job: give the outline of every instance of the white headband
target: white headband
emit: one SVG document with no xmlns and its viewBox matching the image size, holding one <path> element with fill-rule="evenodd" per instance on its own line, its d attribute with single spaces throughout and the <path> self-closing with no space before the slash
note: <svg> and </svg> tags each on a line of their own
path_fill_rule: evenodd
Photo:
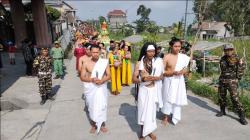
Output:
<svg viewBox="0 0 250 140">
<path fill-rule="evenodd" d="M 89 49 L 91 48 L 91 45 L 90 45 L 86 48 Z"/>
<path fill-rule="evenodd" d="M 153 45 L 149 45 L 147 49 L 147 51 L 150 50 L 155 50 L 155 47 Z"/>
</svg>

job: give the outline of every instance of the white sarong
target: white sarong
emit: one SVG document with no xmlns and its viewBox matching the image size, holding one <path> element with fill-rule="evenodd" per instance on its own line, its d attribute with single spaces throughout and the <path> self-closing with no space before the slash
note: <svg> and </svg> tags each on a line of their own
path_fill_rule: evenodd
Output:
<svg viewBox="0 0 250 140">
<path fill-rule="evenodd" d="M 93 83 L 84 82 L 84 88 L 85 92 L 86 102 L 88 109 L 89 115 L 91 120 L 95 122 L 97 127 L 97 133 L 98 133 L 101 127 L 102 123 L 106 121 L 107 119 L 107 104 L 108 96 L 107 83 L 105 83 L 101 85 L 97 85 Z M 91 74 L 91 78 L 97 77 L 98 79 L 102 79 L 104 73 L 108 64 L 108 60 L 99 58 L 99 59 L 96 63 Z"/>
<path fill-rule="evenodd" d="M 139 90 L 138 99 L 138 123 L 139 125 L 143 125 L 143 134 L 142 132 L 143 137 L 144 137 L 151 133 L 157 128 L 156 121 L 156 111 L 157 107 L 156 103 L 157 99 L 155 87 L 156 86 L 152 87 L 140 86 Z"/>
<path fill-rule="evenodd" d="M 181 118 L 181 106 L 189 104 L 187 102 L 187 96 L 186 91 L 185 80 L 183 75 L 180 76 L 165 77 L 164 79 L 163 88 L 163 105 L 162 112 L 165 114 L 169 114 L 167 115 L 173 114 L 172 122 L 176 125 Z M 175 67 L 175 71 L 179 71 L 185 68 L 187 68 L 190 59 L 187 55 L 178 53 L 180 54 L 178 54 L 177 62 Z"/>
<path fill-rule="evenodd" d="M 154 62 L 153 63 L 153 67 L 154 75 L 152 76 L 160 76 L 162 75 L 164 71 L 163 60 L 160 58 L 156 58 Z M 156 99 L 158 99 L 157 104 L 158 102 L 158 109 L 163 107 L 162 94 L 162 80 L 158 80 L 160 81 L 155 81 L 155 85 L 158 98 Z"/>
<path fill-rule="evenodd" d="M 148 82 L 145 83 L 141 83 L 139 88 L 138 99 L 138 123 L 139 125 L 143 125 L 143 130 L 142 134 L 144 137 L 151 133 L 157 128 L 156 119 L 156 115 L 157 105 L 159 105 L 159 102 L 163 103 L 161 98 L 159 99 L 158 93 L 159 89 L 156 89 L 156 84 L 152 87 L 147 87 L 145 86 Z M 154 65 L 155 59 L 154 61 L 153 59 L 153 71 L 151 75 L 159 76 L 162 74 L 160 69 Z M 143 61 L 144 58 L 142 58 L 142 60 L 139 66 L 139 70 L 144 70 Z M 158 62 L 158 59 L 156 64 L 160 64 L 162 61 L 159 60 Z"/>
</svg>

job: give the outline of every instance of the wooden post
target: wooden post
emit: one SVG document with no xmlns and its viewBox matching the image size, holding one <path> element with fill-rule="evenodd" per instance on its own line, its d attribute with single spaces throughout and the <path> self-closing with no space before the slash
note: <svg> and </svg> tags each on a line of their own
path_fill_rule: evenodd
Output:
<svg viewBox="0 0 250 140">
<path fill-rule="evenodd" d="M 14 27 L 15 41 L 15 43 L 20 49 L 21 45 L 21 41 L 23 41 L 26 37 L 27 39 L 27 33 L 25 19 L 24 6 L 23 8 L 22 0 L 10 0 L 10 5 L 11 15 Z"/>
<path fill-rule="evenodd" d="M 38 48 L 45 47 L 51 47 L 51 36 L 49 35 L 49 31 L 47 19 L 47 16 L 45 8 L 44 0 L 33 0 L 31 1 L 32 7 L 32 11 L 34 22 L 34 29 L 36 40 L 37 46 Z"/>
<path fill-rule="evenodd" d="M 205 77 L 205 51 L 204 49 L 203 58 L 203 77 Z"/>
</svg>

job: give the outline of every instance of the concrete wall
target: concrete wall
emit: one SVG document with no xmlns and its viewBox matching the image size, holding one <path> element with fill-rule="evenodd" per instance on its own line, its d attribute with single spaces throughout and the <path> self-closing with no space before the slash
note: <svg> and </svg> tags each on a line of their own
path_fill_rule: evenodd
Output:
<svg viewBox="0 0 250 140">
<path fill-rule="evenodd" d="M 118 16 L 119 17 L 115 16 L 113 16 L 109 18 L 110 28 L 114 28 L 119 27 L 127 23 L 127 20 L 125 16 L 124 17 Z"/>
</svg>

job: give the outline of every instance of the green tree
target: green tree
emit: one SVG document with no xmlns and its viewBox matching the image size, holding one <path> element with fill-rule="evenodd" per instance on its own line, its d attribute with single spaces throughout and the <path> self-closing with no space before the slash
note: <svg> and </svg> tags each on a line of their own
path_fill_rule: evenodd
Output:
<svg viewBox="0 0 250 140">
<path fill-rule="evenodd" d="M 130 24 L 125 24 L 124 26 L 123 24 L 124 32 L 125 37 L 130 36 L 134 34 L 134 31 L 132 31 L 136 28 Z"/>
<path fill-rule="evenodd" d="M 235 35 L 250 35 L 250 0 L 215 0 L 211 1 L 208 1 L 207 10 L 203 13 L 201 14 L 204 16 L 204 20 L 227 21 L 225 22 L 227 22 L 231 25 L 234 31 Z M 196 17 L 198 20 L 199 16 L 198 11 L 204 0 L 195 0 L 194 2 L 194 6 L 193 10 L 196 14 Z"/>
<path fill-rule="evenodd" d="M 102 16 L 98 16 L 100 17 L 98 18 L 100 23 L 103 23 L 105 21 L 106 23 L 106 18 Z"/>
<path fill-rule="evenodd" d="M 146 26 L 148 32 L 150 33 L 157 34 L 158 33 L 160 28 L 159 29 L 159 25 L 158 27 L 157 24 L 153 21 L 149 21 L 149 22 Z"/>
<path fill-rule="evenodd" d="M 192 35 L 192 25 L 190 24 L 187 28 L 187 35 L 190 36 Z"/>
<path fill-rule="evenodd" d="M 53 8 L 50 6 L 46 6 L 48 17 L 49 15 L 50 20 L 55 21 L 60 18 L 61 14 L 57 9 Z"/>
<path fill-rule="evenodd" d="M 138 9 L 137 10 L 137 15 L 140 16 L 141 16 L 141 18 L 135 21 L 137 33 L 140 33 L 145 31 L 147 27 L 146 25 L 149 23 L 149 16 L 151 12 L 151 9 L 150 8 L 146 8 L 144 5 L 140 5 Z"/>
<path fill-rule="evenodd" d="M 51 21 L 55 21 L 60 18 L 61 14 L 60 11 L 59 11 L 56 9 L 50 6 L 46 6 L 46 11 L 48 16 Z M 28 3 L 24 5 L 24 12 L 27 14 L 32 13 L 32 10 L 31 3 Z"/>
<path fill-rule="evenodd" d="M 183 20 L 180 21 L 176 23 L 173 23 L 172 27 L 173 31 L 172 31 L 175 37 L 176 36 L 180 38 L 183 37 L 184 31 L 183 24 Z"/>
<path fill-rule="evenodd" d="M 159 36 L 158 36 L 155 34 L 149 33 L 147 32 L 142 35 L 143 36 L 143 40 L 144 44 L 146 42 L 151 42 L 155 43 L 159 41 Z"/>
</svg>

